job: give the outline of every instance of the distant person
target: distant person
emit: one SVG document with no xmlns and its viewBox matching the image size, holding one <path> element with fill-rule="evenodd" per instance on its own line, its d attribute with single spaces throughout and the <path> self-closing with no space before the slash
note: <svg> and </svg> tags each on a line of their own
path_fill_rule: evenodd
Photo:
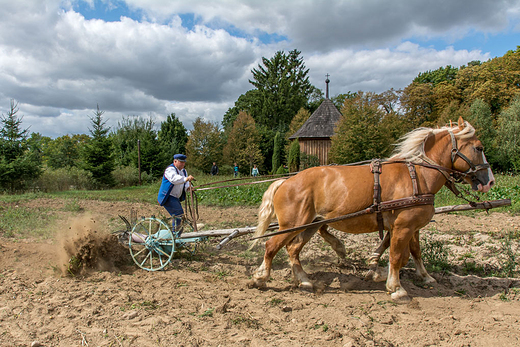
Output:
<svg viewBox="0 0 520 347">
<path fill-rule="evenodd" d="M 234 163 L 234 177 L 237 177 L 239 173 L 239 167 L 237 163 Z"/>
<path fill-rule="evenodd" d="M 165 208 L 172 217 L 172 223 L 173 231 L 179 236 L 182 232 L 182 218 L 184 213 L 181 202 L 185 200 L 186 191 L 193 189 L 190 182 L 194 180 L 193 176 L 187 174 L 185 168 L 186 160 L 186 156 L 182 154 L 175 154 L 172 163 L 165 169 L 158 195 L 158 203 Z"/>
<path fill-rule="evenodd" d="M 252 176 L 257 177 L 259 175 L 259 171 L 257 167 L 257 165 L 254 165 L 253 169 L 252 170 Z"/>
<path fill-rule="evenodd" d="M 213 176 L 218 175 L 219 171 L 218 167 L 216 163 L 217 162 L 213 162 L 213 163 L 210 173 Z"/>
</svg>

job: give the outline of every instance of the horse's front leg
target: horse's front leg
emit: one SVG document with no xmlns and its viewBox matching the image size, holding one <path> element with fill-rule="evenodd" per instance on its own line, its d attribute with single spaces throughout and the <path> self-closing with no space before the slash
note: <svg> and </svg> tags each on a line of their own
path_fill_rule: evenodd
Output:
<svg viewBox="0 0 520 347">
<path fill-rule="evenodd" d="M 251 280 L 248 284 L 249 287 L 256 287 L 258 288 L 265 287 L 266 283 L 269 278 L 272 267 L 272 262 L 274 257 L 278 252 L 284 245 L 283 240 L 285 235 L 279 235 L 271 238 L 265 244 L 265 252 L 262 264 L 261 264 L 253 274 Z"/>
<path fill-rule="evenodd" d="M 410 241 L 415 231 L 408 228 L 401 228 L 399 229 L 395 228 L 392 232 L 390 239 L 389 270 L 388 276 L 386 284 L 386 288 L 391 294 L 392 300 L 399 303 L 406 303 L 411 300 L 406 291 L 401 285 L 399 273 L 400 269 L 407 264 L 410 254 Z"/>
<path fill-rule="evenodd" d="M 418 276 L 420 276 L 424 283 L 427 284 L 435 283 L 437 281 L 429 275 L 426 269 L 422 260 L 421 253 L 419 238 L 419 230 L 417 230 L 414 235 L 410 241 L 410 251 L 412 255 L 416 268 L 416 272 Z"/>
</svg>

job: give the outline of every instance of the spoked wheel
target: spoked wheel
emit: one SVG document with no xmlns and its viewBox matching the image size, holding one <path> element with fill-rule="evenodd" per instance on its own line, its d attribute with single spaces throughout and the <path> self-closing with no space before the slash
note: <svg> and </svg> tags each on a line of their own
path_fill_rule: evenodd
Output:
<svg viewBox="0 0 520 347">
<path fill-rule="evenodd" d="M 141 268 L 148 271 L 155 271 L 163 269 L 170 261 L 175 251 L 175 239 L 170 227 L 161 220 L 154 217 L 148 217 L 138 220 L 132 230 L 128 243 L 131 255 L 135 263 Z"/>
</svg>

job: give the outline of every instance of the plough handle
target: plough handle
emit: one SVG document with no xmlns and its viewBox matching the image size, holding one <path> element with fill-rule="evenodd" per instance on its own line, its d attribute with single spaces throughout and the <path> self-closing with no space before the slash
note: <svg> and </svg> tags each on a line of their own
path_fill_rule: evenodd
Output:
<svg viewBox="0 0 520 347">
<path fill-rule="evenodd" d="M 217 250 L 219 250 L 233 238 L 237 236 L 239 233 L 239 229 L 235 230 L 220 242 L 216 247 Z"/>
</svg>

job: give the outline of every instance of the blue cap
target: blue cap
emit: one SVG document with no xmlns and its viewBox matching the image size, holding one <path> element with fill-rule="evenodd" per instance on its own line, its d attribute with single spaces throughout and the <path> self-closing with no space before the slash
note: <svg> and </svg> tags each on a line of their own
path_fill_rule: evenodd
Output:
<svg viewBox="0 0 520 347">
<path fill-rule="evenodd" d="M 182 154 L 175 154 L 174 156 L 174 160 L 178 160 L 184 162 L 186 161 L 186 155 Z"/>
</svg>

